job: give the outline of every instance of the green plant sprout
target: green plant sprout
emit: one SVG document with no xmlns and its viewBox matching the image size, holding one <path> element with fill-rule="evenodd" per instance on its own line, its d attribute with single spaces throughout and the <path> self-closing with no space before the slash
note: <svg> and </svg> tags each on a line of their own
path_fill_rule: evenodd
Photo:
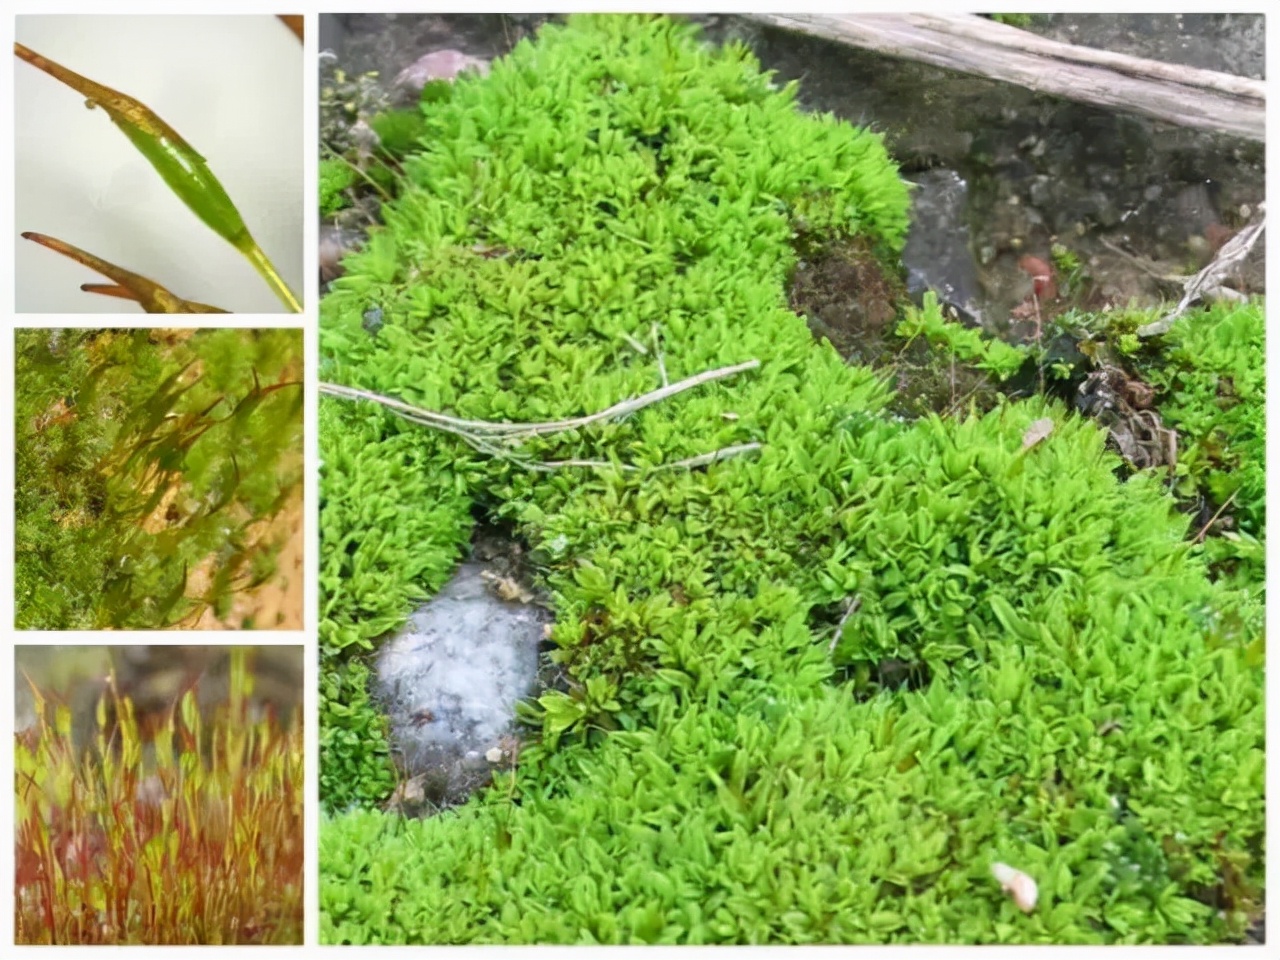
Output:
<svg viewBox="0 0 1280 960">
<path fill-rule="evenodd" d="M 964 361 L 970 362 L 1001 380 L 1005 380 L 1016 374 L 1026 361 L 1029 351 L 1024 347 L 1019 347 L 984 336 L 981 332 L 944 317 L 935 294 L 931 291 L 925 294 L 921 308 L 908 307 L 896 333 L 908 341 L 920 335 L 934 343 L 946 346 Z"/>
<path fill-rule="evenodd" d="M 165 121 L 144 104 L 130 96 L 85 77 L 15 41 L 15 55 L 82 94 L 90 108 L 101 107 L 179 198 L 198 218 L 244 256 L 291 312 L 301 312 L 301 303 L 252 236 L 235 205 L 202 156 Z M 23 237 L 34 240 L 115 279 L 115 286 L 84 285 L 84 291 L 137 300 L 148 313 L 183 312 L 213 312 L 217 309 L 196 305 L 197 310 L 156 284 L 68 244 L 26 232 Z"/>
</svg>

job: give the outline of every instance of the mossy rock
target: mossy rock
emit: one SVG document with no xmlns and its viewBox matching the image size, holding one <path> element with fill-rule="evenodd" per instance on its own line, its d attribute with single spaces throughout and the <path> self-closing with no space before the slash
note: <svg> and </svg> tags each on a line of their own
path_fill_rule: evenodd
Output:
<svg viewBox="0 0 1280 960">
<path fill-rule="evenodd" d="M 705 50 L 687 28 L 661 17 L 578 16 L 520 45 L 485 78 L 460 77 L 449 100 L 424 104 L 425 134 L 385 223 L 321 304 L 323 377 L 470 419 L 536 421 L 582 416 L 662 385 L 690 375 L 755 358 L 759 369 L 703 386 L 615 421 L 527 441 L 516 455 L 492 457 L 367 404 L 322 402 L 322 725 L 321 934 L 323 943 L 604 942 L 701 943 L 920 942 L 1211 942 L 1238 938 L 1261 901 L 1263 877 L 1263 700 L 1260 604 L 1213 582 L 1169 495 L 1150 475 L 1120 483 L 1101 431 L 1052 402 L 1006 403 L 981 417 L 903 421 L 886 413 L 890 391 L 872 369 L 847 363 L 786 306 L 799 234 L 861 241 L 892 265 L 905 231 L 907 194 L 878 136 L 796 110 L 793 88 L 775 89 L 743 47 Z M 390 788 L 385 743 L 360 681 L 366 652 L 449 576 L 478 512 L 515 524 L 556 606 L 555 657 L 573 680 L 572 693 L 547 693 L 523 712 L 542 734 L 491 790 L 443 816 L 407 821 L 367 808 Z M 1038 879 L 1040 906 L 1024 916 L 991 879 L 992 861 L 1010 862 Z M 684 458 L 755 442 L 759 450 L 694 470 L 665 468 Z M 571 458 L 611 464 L 542 471 L 529 466 Z M 1027 429 L 1049 417 L 1049 437 L 1025 447 Z"/>
</svg>

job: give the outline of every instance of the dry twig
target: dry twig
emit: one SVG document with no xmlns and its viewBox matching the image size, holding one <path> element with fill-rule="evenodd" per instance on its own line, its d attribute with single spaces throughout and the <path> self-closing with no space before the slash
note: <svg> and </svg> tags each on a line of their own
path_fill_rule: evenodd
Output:
<svg viewBox="0 0 1280 960">
<path fill-rule="evenodd" d="M 320 393 L 351 400 L 363 400 L 379 403 L 405 419 L 452 433 L 490 436 L 517 441 L 536 436 L 568 431 L 606 420 L 625 416 L 697 386 L 759 367 L 760 361 L 753 359 L 736 365 L 710 370 L 631 399 L 620 402 L 598 413 L 559 421 L 524 423 L 495 422 L 458 418 L 417 407 L 376 393 L 322 381 L 319 386 Z"/>
<path fill-rule="evenodd" d="M 1165 334 L 1174 323 L 1194 302 L 1222 295 L 1224 290 L 1223 281 L 1243 263 L 1265 229 L 1265 213 L 1258 221 L 1242 229 L 1219 250 L 1213 261 L 1197 274 L 1184 281 L 1184 294 L 1177 306 L 1162 318 L 1137 329 L 1136 334 L 1143 338 Z"/>
<path fill-rule="evenodd" d="M 828 647 L 828 656 L 833 653 L 841 637 L 846 624 L 852 615 L 859 609 L 861 602 L 860 595 L 856 595 L 850 600 L 846 602 L 846 608 L 836 627 Z"/>
<path fill-rule="evenodd" d="M 463 419 L 420 408 L 386 396 L 352 387 L 324 382 L 319 383 L 320 393 L 348 400 L 373 402 L 382 405 L 396 415 L 411 422 L 458 436 L 478 451 L 536 471 L 548 471 L 567 467 L 616 468 L 631 472 L 641 469 L 631 465 L 584 459 L 539 462 L 517 455 L 510 448 L 529 438 L 563 432 L 631 414 L 689 389 L 759 367 L 760 361 L 754 359 L 735 365 L 706 371 L 673 384 L 666 383 L 665 369 L 662 370 L 664 387 L 622 402 L 597 413 L 565 420 L 529 423 L 513 423 Z M 660 465 L 652 469 L 692 469 L 759 449 L 760 443 L 748 443 L 728 447 L 672 463 Z"/>
<path fill-rule="evenodd" d="M 1239 490 L 1237 490 L 1230 495 L 1227 499 L 1215 512 L 1198 533 L 1193 542 L 1198 544 L 1203 541 L 1207 533 L 1231 503 L 1235 500 Z"/>
</svg>

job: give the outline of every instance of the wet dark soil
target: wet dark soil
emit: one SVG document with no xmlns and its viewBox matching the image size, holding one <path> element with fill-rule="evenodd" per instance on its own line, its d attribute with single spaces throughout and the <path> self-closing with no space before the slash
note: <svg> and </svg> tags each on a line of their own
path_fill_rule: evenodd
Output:
<svg viewBox="0 0 1280 960">
<path fill-rule="evenodd" d="M 880 264 L 863 243 L 834 244 L 799 262 L 793 275 L 789 299 L 792 310 L 806 318 L 814 334 L 829 340 L 841 354 L 853 362 L 875 364 L 884 361 L 886 350 L 893 349 L 890 343 L 893 323 L 905 294 L 904 286 Z"/>
</svg>

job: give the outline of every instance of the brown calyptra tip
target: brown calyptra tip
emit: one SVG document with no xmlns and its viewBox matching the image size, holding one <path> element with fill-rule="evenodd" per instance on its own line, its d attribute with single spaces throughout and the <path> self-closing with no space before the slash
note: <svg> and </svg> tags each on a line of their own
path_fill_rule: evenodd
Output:
<svg viewBox="0 0 1280 960">
<path fill-rule="evenodd" d="M 301 15 L 277 15 L 278 19 L 280 20 L 295 34 L 299 41 L 304 41 L 304 17 Z"/>
</svg>

